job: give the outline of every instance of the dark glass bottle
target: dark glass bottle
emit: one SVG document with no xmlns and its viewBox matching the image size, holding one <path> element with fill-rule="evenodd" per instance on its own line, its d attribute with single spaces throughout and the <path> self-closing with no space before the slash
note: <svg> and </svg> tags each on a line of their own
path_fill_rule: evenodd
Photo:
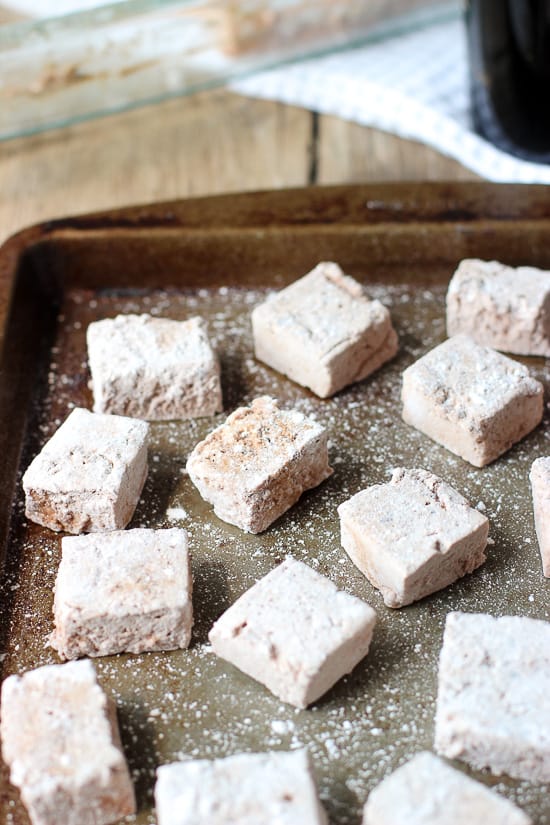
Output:
<svg viewBox="0 0 550 825">
<path fill-rule="evenodd" d="M 529 160 L 550 163 L 550 0 L 467 0 L 468 39 L 471 79 L 472 104 L 475 128 L 493 143 L 507 151 Z"/>
</svg>

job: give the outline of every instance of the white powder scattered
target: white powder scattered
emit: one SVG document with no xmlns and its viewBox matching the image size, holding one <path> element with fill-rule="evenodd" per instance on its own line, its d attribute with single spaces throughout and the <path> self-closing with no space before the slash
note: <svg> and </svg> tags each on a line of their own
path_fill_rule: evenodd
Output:
<svg viewBox="0 0 550 825">
<path fill-rule="evenodd" d="M 289 720 L 272 720 L 270 725 L 273 732 L 278 735 L 285 735 L 291 733 L 295 730 L 295 726 L 293 722 Z"/>
<path fill-rule="evenodd" d="M 169 507 L 166 511 L 166 517 L 171 521 L 182 521 L 188 518 L 188 514 L 186 510 L 182 507 Z"/>
</svg>

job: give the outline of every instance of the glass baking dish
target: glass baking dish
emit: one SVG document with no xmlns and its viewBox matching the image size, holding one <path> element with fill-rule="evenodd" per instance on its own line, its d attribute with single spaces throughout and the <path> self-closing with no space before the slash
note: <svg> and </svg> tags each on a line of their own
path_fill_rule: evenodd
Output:
<svg viewBox="0 0 550 825">
<path fill-rule="evenodd" d="M 0 27 L 0 139 L 24 135 L 215 86 L 260 69 L 388 36 L 458 14 L 458 4 L 433 0 L 266 0 L 128 0 L 60 17 L 18 22 Z"/>
</svg>

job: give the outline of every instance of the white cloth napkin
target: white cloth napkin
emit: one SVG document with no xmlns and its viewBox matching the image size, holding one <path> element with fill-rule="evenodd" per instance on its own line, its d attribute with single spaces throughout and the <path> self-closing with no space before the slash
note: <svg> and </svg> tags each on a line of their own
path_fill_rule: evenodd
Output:
<svg viewBox="0 0 550 825">
<path fill-rule="evenodd" d="M 353 50 L 297 63 L 258 74 L 232 84 L 233 89 L 245 95 L 279 101 L 336 116 L 422 142 L 453 158 L 486 179 L 499 182 L 550 183 L 550 166 L 524 161 L 499 150 L 473 131 L 469 97 L 465 24 L 457 7 L 448 20 L 428 25 L 416 31 L 384 38 Z"/>
</svg>

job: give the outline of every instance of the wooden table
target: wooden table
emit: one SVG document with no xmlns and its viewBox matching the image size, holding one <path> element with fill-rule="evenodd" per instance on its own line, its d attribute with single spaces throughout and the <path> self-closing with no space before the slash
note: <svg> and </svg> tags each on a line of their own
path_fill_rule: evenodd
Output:
<svg viewBox="0 0 550 825">
<path fill-rule="evenodd" d="M 280 104 L 250 99 L 222 90 L 217 90 L 79 124 L 73 127 L 0 143 L 0 242 L 20 228 L 44 219 L 136 203 L 232 191 L 334 183 L 399 180 L 469 179 L 476 176 L 457 163 L 424 146 L 335 118 Z"/>
</svg>

